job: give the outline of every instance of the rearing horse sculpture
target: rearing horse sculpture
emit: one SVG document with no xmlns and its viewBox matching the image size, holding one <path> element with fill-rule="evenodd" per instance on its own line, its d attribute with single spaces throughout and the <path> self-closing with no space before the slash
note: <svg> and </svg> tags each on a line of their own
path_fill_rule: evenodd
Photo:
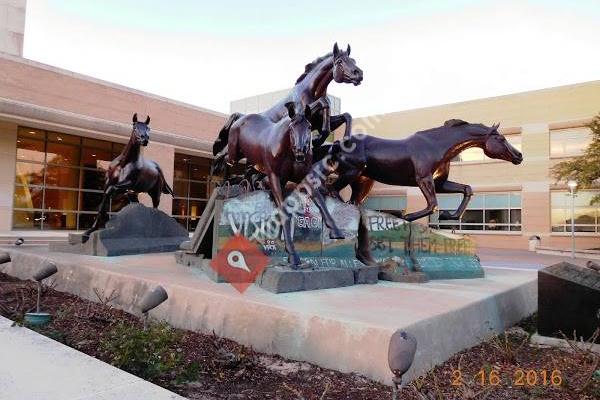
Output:
<svg viewBox="0 0 600 400">
<path fill-rule="evenodd" d="M 273 197 L 279 210 L 287 213 L 284 204 L 283 189 L 288 182 L 299 183 L 305 178 L 312 166 L 311 122 L 311 111 L 308 104 L 303 111 L 296 112 L 294 102 L 289 102 L 285 106 L 289 113 L 286 117 L 275 123 L 261 114 L 250 114 L 232 124 L 229 136 L 229 156 L 232 163 L 242 158 L 246 158 L 248 164 L 267 176 Z M 337 227 L 325 204 L 325 199 L 319 190 L 313 189 L 309 194 L 319 209 L 325 223 L 330 229 L 330 238 L 344 238 L 343 234 Z M 300 265 L 300 259 L 295 250 L 291 233 L 291 219 L 289 214 L 282 225 L 289 263 L 295 268 Z"/>
<path fill-rule="evenodd" d="M 462 193 L 463 198 L 457 210 L 453 213 L 443 210 L 439 216 L 440 220 L 458 219 L 462 216 L 473 193 L 470 186 L 448 180 L 451 159 L 467 148 L 476 147 L 482 148 L 486 156 L 511 162 L 516 165 L 521 163 L 523 159 L 521 152 L 514 148 L 498 130 L 499 123 L 489 128 L 482 124 L 472 124 L 461 120 L 454 119 L 445 122 L 443 126 L 415 133 L 406 139 L 392 140 L 363 135 L 355 135 L 333 145 L 330 152 L 339 164 L 337 171 L 339 178 L 334 184 L 334 190 L 338 192 L 349 184 L 352 189 L 351 203 L 362 204 L 367 196 L 375 181 L 390 185 L 409 186 L 418 186 L 426 199 L 427 205 L 425 209 L 404 215 L 398 215 L 409 222 L 432 214 L 437 207 L 436 193 Z"/>
<path fill-rule="evenodd" d="M 357 67 L 355 60 L 350 57 L 351 48 L 349 44 L 346 51 L 340 50 L 336 42 L 333 48 L 333 52 L 327 54 L 306 65 L 304 73 L 298 78 L 292 91 L 283 99 L 267 110 L 259 114 L 273 122 L 277 122 L 288 115 L 286 104 L 290 102 L 294 103 L 296 109 L 304 110 L 306 106 L 310 106 L 311 112 L 310 120 L 312 127 L 316 127 L 320 134 L 313 142 L 313 146 L 320 146 L 330 134 L 334 130 L 345 123 L 345 137 L 349 136 L 351 132 L 352 117 L 347 113 L 331 116 L 329 102 L 327 98 L 327 88 L 330 82 L 334 80 L 339 83 L 351 83 L 358 86 L 363 80 L 363 71 Z M 217 160 L 221 160 L 226 156 L 229 132 L 232 125 L 239 120 L 243 120 L 246 116 L 240 113 L 233 113 L 226 122 L 213 146 L 213 155 L 217 156 Z"/>
<path fill-rule="evenodd" d="M 157 208 L 160 202 L 161 193 L 173 195 L 173 191 L 167 183 L 161 169 L 157 163 L 151 160 L 144 160 L 140 147 L 148 145 L 150 130 L 149 125 L 150 119 L 149 115 L 145 121 L 139 123 L 136 112 L 133 116 L 133 128 L 129 141 L 120 154 L 110 164 L 105 175 L 105 183 L 103 196 L 100 204 L 98 213 L 92 227 L 83 234 L 83 242 L 87 241 L 91 233 L 103 227 L 108 218 L 108 207 L 113 197 L 118 194 L 127 193 L 130 202 L 138 202 L 137 194 L 144 192 L 149 194 L 152 200 L 153 207 Z"/>
</svg>

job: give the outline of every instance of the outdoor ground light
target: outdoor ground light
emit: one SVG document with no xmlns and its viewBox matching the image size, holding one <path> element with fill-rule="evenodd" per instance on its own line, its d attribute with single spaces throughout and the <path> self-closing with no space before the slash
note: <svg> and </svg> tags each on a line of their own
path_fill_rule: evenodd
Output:
<svg viewBox="0 0 600 400">
<path fill-rule="evenodd" d="M 36 313 L 25 313 L 25 321 L 30 325 L 34 325 L 38 326 L 47 324 L 50 320 L 51 315 L 49 313 L 41 312 L 40 309 L 41 287 L 41 281 L 55 274 L 58 270 L 56 265 L 52 262 L 49 261 L 45 263 L 33 274 L 32 279 L 37 282 L 37 292 Z"/>
<path fill-rule="evenodd" d="M 417 346 L 417 339 L 411 334 L 401 330 L 397 330 L 390 339 L 388 350 L 388 363 L 390 369 L 394 375 L 392 379 L 393 383 L 393 400 L 397 400 L 398 389 L 402 388 L 402 376 L 410 369 L 415 357 Z"/>
<path fill-rule="evenodd" d="M 168 295 L 166 291 L 163 287 L 159 285 L 149 292 L 145 294 L 139 304 L 139 307 L 143 315 L 144 331 L 147 328 L 148 312 L 161 304 L 168 299 Z"/>
</svg>

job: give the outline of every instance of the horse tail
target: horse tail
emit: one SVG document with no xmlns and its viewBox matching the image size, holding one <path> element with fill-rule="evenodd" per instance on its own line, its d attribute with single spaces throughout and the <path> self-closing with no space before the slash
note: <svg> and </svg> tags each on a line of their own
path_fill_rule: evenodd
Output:
<svg viewBox="0 0 600 400">
<path fill-rule="evenodd" d="M 213 156 L 217 156 L 225 147 L 228 143 L 229 131 L 233 123 L 243 116 L 243 114 L 237 112 L 230 115 L 230 116 L 220 131 L 218 137 L 215 141 L 213 145 Z"/>
<path fill-rule="evenodd" d="M 155 164 L 160 176 L 160 180 L 162 184 L 161 193 L 166 194 L 170 194 L 168 195 L 174 196 L 174 194 L 173 190 L 167 182 L 162 171 L 162 170 L 156 161 Z"/>
<path fill-rule="evenodd" d="M 172 196 L 174 196 L 174 193 L 172 189 L 166 181 L 164 181 L 162 191 L 163 194 L 168 194 Z"/>
</svg>

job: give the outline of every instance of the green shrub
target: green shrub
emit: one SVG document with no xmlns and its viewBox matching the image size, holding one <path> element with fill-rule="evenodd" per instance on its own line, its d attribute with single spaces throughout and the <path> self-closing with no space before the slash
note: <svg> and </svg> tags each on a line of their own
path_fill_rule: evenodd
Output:
<svg viewBox="0 0 600 400">
<path fill-rule="evenodd" d="M 182 335 L 165 323 L 150 323 L 145 331 L 137 326 L 121 323 L 115 326 L 101 341 L 101 348 L 108 356 L 112 365 L 145 379 L 151 380 L 159 378 L 166 378 L 165 374 L 172 377 L 178 376 L 181 365 L 181 351 L 178 347 Z"/>
</svg>

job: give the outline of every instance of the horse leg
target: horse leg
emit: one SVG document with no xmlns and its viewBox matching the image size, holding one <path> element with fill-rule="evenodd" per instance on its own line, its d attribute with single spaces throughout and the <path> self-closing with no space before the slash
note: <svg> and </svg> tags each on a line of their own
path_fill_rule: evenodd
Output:
<svg viewBox="0 0 600 400">
<path fill-rule="evenodd" d="M 130 204 L 133 203 L 139 203 L 138 195 L 136 192 L 128 191 L 127 193 L 127 197 Z"/>
<path fill-rule="evenodd" d="M 339 175 L 332 185 L 332 188 L 331 192 L 338 200 L 343 201 L 343 200 L 339 192 L 354 181 L 360 173 L 358 170 L 353 169 L 345 171 Z"/>
<path fill-rule="evenodd" d="M 365 176 L 360 175 L 351 183 L 352 195 L 350 201 L 353 204 L 359 205 L 363 204 L 374 184 L 374 180 Z"/>
<path fill-rule="evenodd" d="M 344 133 L 343 138 L 347 138 L 351 136 L 352 132 L 351 133 L 352 127 L 352 116 L 348 113 L 344 113 L 339 115 L 333 116 L 330 117 L 330 127 L 331 131 L 334 131 L 343 124 L 345 124 L 345 129 Z"/>
<path fill-rule="evenodd" d="M 239 131 L 230 132 L 228 141 L 227 150 L 226 161 L 227 165 L 232 166 L 238 161 L 238 151 L 239 151 L 238 147 Z"/>
<path fill-rule="evenodd" d="M 446 181 L 436 184 L 436 191 L 439 193 L 462 193 L 463 197 L 461 202 L 457 210 L 453 214 L 445 210 L 439 212 L 439 220 L 455 220 L 461 218 L 473 194 L 472 188 L 468 185 L 446 180 Z"/>
<path fill-rule="evenodd" d="M 357 242 L 355 246 L 355 254 L 357 259 L 361 262 L 366 265 L 372 266 L 377 264 L 376 260 L 373 259 L 371 252 L 369 240 L 368 231 L 363 213 L 364 212 L 362 208 L 359 208 L 360 212 L 358 229 L 357 236 Z"/>
<path fill-rule="evenodd" d="M 351 136 L 352 117 L 347 113 L 342 114 L 334 116 L 330 116 L 330 126 L 328 131 L 322 128 L 318 128 L 318 135 L 312 142 L 313 147 L 320 147 L 327 139 L 331 134 L 331 132 L 336 130 L 338 128 L 343 124 L 347 124 L 345 126 L 344 138 Z"/>
<path fill-rule="evenodd" d="M 344 239 L 345 237 L 341 230 L 338 227 L 326 206 L 326 202 L 324 197 L 318 188 L 312 188 L 311 193 L 311 197 L 312 199 L 319 209 L 325 224 L 330 230 L 329 235 L 330 239 Z"/>
<path fill-rule="evenodd" d="M 311 112 L 312 116 L 317 112 L 322 111 L 322 124 L 319 130 L 321 132 L 321 136 L 325 135 L 326 138 L 331 133 L 330 118 L 330 102 L 326 96 L 323 96 L 318 99 L 309 105 Z"/>
<path fill-rule="evenodd" d="M 106 223 L 107 218 L 108 206 L 115 192 L 115 185 L 110 185 L 105 188 L 101 202 L 99 206 L 97 215 L 92 226 L 82 234 L 82 242 L 85 243 L 89 238 L 91 233 L 99 229 Z"/>
<path fill-rule="evenodd" d="M 427 202 L 427 206 L 425 209 L 405 215 L 404 219 L 410 222 L 429 215 L 433 213 L 433 212 L 437 206 L 437 200 L 435 191 L 435 187 L 432 175 L 428 175 L 427 177 L 422 178 L 418 177 L 416 178 L 417 184 L 424 196 Z"/>
<path fill-rule="evenodd" d="M 324 182 L 326 178 L 332 171 L 331 166 L 326 158 L 324 159 L 314 165 L 301 184 L 308 193 L 315 204 L 318 207 L 324 222 L 330 230 L 329 235 L 331 239 L 343 239 L 344 235 L 337 226 L 326 206 L 326 202 L 321 190 L 324 186 Z"/>
<path fill-rule="evenodd" d="M 288 254 L 288 261 L 295 270 L 299 266 L 301 262 L 293 244 L 293 239 L 291 235 L 291 216 L 287 213 L 283 203 L 283 198 L 281 185 L 279 177 L 275 173 L 271 172 L 269 175 L 269 180 L 271 191 L 278 209 L 284 214 L 285 219 L 282 226 L 286 251 Z"/>
<path fill-rule="evenodd" d="M 161 194 L 160 186 L 161 185 L 157 184 L 148 192 L 151 198 L 153 206 L 153 208 L 157 208 L 160 202 Z"/>
</svg>

